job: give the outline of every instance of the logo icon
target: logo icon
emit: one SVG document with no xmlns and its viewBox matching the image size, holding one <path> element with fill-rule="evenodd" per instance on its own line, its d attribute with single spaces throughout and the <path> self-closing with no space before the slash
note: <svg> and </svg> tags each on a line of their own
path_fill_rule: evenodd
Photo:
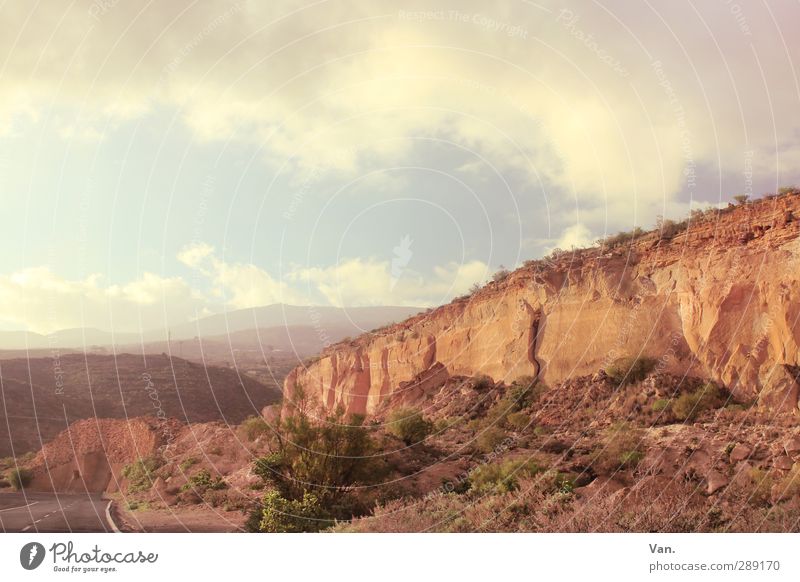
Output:
<svg viewBox="0 0 800 582">
<path fill-rule="evenodd" d="M 413 255 L 411 248 L 413 241 L 408 234 L 400 240 L 399 245 L 393 248 L 393 257 L 391 263 L 391 271 L 390 290 L 393 290 L 404 272 Z"/>
<path fill-rule="evenodd" d="M 33 570 L 40 566 L 45 557 L 45 549 L 43 545 L 37 542 L 30 542 L 23 546 L 20 552 L 20 562 L 23 568 L 27 570 Z"/>
</svg>

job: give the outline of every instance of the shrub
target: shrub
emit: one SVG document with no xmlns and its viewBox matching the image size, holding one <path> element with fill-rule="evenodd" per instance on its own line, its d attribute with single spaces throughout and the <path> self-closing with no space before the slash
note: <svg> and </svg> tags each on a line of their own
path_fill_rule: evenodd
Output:
<svg viewBox="0 0 800 582">
<path fill-rule="evenodd" d="M 612 248 L 625 244 L 643 235 L 644 231 L 640 227 L 636 227 L 632 231 L 624 232 L 621 231 L 614 235 L 610 235 L 597 241 L 600 246 Z"/>
<path fill-rule="evenodd" d="M 122 469 L 122 476 L 129 480 L 128 491 L 133 493 L 147 490 L 151 488 L 155 479 L 154 472 L 163 465 L 163 461 L 157 457 L 149 457 L 145 458 L 141 458 L 133 463 L 127 465 Z"/>
<path fill-rule="evenodd" d="M 486 390 L 494 386 L 494 383 L 490 377 L 486 375 L 479 375 L 474 378 L 473 385 L 475 389 L 480 390 Z"/>
<path fill-rule="evenodd" d="M 526 408 L 536 402 L 547 389 L 546 385 L 535 378 L 531 376 L 522 376 L 513 382 L 505 398 L 514 403 L 514 411 Z"/>
<path fill-rule="evenodd" d="M 786 500 L 800 496 L 800 463 L 794 463 L 791 469 L 784 478 L 779 481 L 777 494 L 780 500 Z"/>
<path fill-rule="evenodd" d="M 408 446 L 421 442 L 431 433 L 433 426 L 431 422 L 425 419 L 419 410 L 411 408 L 402 408 L 394 411 L 390 414 L 387 420 L 387 431 L 402 440 Z"/>
<path fill-rule="evenodd" d="M 322 418 L 312 420 L 302 407 L 298 409 L 298 414 L 283 420 L 273 427 L 275 434 L 275 450 L 268 455 L 257 459 L 254 465 L 254 471 L 270 489 L 275 489 L 280 497 L 273 500 L 275 504 L 286 503 L 297 504 L 296 509 L 301 509 L 313 498 L 323 510 L 334 518 L 351 519 L 353 512 L 346 502 L 354 487 L 372 482 L 380 478 L 383 465 L 379 465 L 374 454 L 375 448 L 370 429 L 364 426 L 364 416 L 356 415 L 346 418 L 342 407 Z M 248 527 L 259 529 L 262 518 L 262 508 L 258 508 L 249 516 Z"/>
<path fill-rule="evenodd" d="M 181 487 L 182 492 L 192 490 L 202 496 L 208 491 L 213 490 L 221 490 L 227 488 L 227 485 L 220 475 L 213 479 L 208 469 L 203 468 L 191 477 L 189 478 L 188 482 Z"/>
<path fill-rule="evenodd" d="M 261 436 L 270 432 L 270 428 L 266 421 L 261 416 L 251 416 L 243 421 L 240 426 L 241 429 L 246 439 L 251 442 L 254 441 Z"/>
<path fill-rule="evenodd" d="M 498 463 L 488 463 L 479 467 L 471 473 L 469 478 L 471 489 L 479 493 L 504 493 L 517 490 L 520 478 L 533 476 L 545 470 L 534 461 L 510 460 Z"/>
<path fill-rule="evenodd" d="M 794 194 L 800 192 L 800 188 L 799 188 L 795 186 L 786 186 L 784 187 L 780 187 L 778 190 L 778 194 L 781 195 L 787 195 Z"/>
<path fill-rule="evenodd" d="M 197 458 L 193 457 L 190 457 L 181 462 L 179 466 L 181 470 L 185 472 L 187 470 L 191 467 L 199 462 Z"/>
<path fill-rule="evenodd" d="M 681 421 L 693 420 L 703 412 L 710 409 L 719 407 L 723 405 L 725 400 L 719 388 L 714 383 L 708 383 L 692 392 L 688 392 L 683 394 L 672 403 L 672 411 L 676 418 Z"/>
<path fill-rule="evenodd" d="M 635 383 L 644 380 L 647 376 L 656 366 L 656 360 L 646 357 L 625 357 L 616 360 L 604 370 L 610 379 L 619 385 Z"/>
<path fill-rule="evenodd" d="M 656 230 L 658 231 L 660 239 L 665 240 L 672 238 L 682 231 L 685 230 L 688 225 L 688 221 L 676 222 L 672 220 L 663 218 L 664 217 L 659 216 L 656 223 Z"/>
<path fill-rule="evenodd" d="M 33 478 L 33 474 L 30 470 L 23 468 L 15 468 L 8 472 L 6 477 L 11 487 L 15 490 L 21 490 L 30 485 Z"/>
<path fill-rule="evenodd" d="M 619 422 L 606 429 L 600 450 L 598 451 L 592 464 L 598 471 L 611 472 L 633 468 L 641 461 L 644 455 L 642 442 L 643 434 L 641 430 L 625 422 Z"/>
<path fill-rule="evenodd" d="M 517 431 L 522 431 L 530 427 L 532 421 L 531 416 L 523 412 L 516 412 L 508 415 L 506 419 L 508 425 L 512 428 Z"/>
<path fill-rule="evenodd" d="M 506 432 L 500 428 L 495 426 L 492 426 L 482 431 L 477 438 L 476 442 L 478 449 L 485 453 L 489 453 L 495 450 L 506 438 Z"/>
<path fill-rule="evenodd" d="M 666 410 L 670 405 L 670 401 L 667 399 L 657 399 L 652 405 L 652 411 L 656 412 L 660 412 Z"/>
<path fill-rule="evenodd" d="M 492 281 L 496 283 L 502 282 L 504 280 L 509 276 L 510 272 L 506 268 L 501 265 L 499 270 L 492 276 Z"/>
<path fill-rule="evenodd" d="M 753 505 L 765 507 L 770 505 L 771 495 L 774 482 L 771 475 L 762 469 L 754 468 L 749 470 L 747 477 L 749 481 L 749 494 L 748 501 Z"/>
<path fill-rule="evenodd" d="M 749 195 L 744 194 L 741 194 L 733 196 L 733 200 L 739 205 L 744 205 L 748 202 L 749 198 Z"/>
<path fill-rule="evenodd" d="M 258 531 L 270 533 L 292 533 L 317 532 L 332 525 L 333 521 L 316 496 L 307 492 L 298 500 L 285 499 L 278 491 L 272 491 L 264 495 L 258 512 L 260 519 L 258 523 Z"/>
</svg>

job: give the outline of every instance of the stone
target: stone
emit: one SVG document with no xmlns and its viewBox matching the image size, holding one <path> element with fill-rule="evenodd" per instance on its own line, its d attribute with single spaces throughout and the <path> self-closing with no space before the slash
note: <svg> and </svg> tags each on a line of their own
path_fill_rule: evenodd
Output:
<svg viewBox="0 0 800 582">
<path fill-rule="evenodd" d="M 793 457 L 797 456 L 800 452 L 800 437 L 793 437 L 784 443 L 784 450 L 788 456 Z"/>
<path fill-rule="evenodd" d="M 746 459 L 750 457 L 753 451 L 754 450 L 750 447 L 741 443 L 736 445 L 730 454 L 730 459 L 731 463 L 737 463 Z"/>
<path fill-rule="evenodd" d="M 729 484 L 729 478 L 725 475 L 717 471 L 711 471 L 707 477 L 707 489 L 706 491 L 708 495 L 712 495 Z"/>
</svg>

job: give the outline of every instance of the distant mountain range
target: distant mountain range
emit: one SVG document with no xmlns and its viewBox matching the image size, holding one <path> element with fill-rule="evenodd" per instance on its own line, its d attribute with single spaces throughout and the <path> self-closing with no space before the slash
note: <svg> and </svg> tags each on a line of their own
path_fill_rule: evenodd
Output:
<svg viewBox="0 0 800 582">
<path fill-rule="evenodd" d="M 140 351 L 142 344 L 160 343 L 166 348 L 168 338 L 172 343 L 203 339 L 203 344 L 220 342 L 233 348 L 245 346 L 269 346 L 282 350 L 292 349 L 298 353 L 314 353 L 326 345 L 349 336 L 354 336 L 389 323 L 403 320 L 423 310 L 423 308 L 392 306 L 340 308 L 325 306 L 300 306 L 275 304 L 259 307 L 230 311 L 201 318 L 193 322 L 172 326 L 168 329 L 147 330 L 141 333 L 119 333 L 91 328 L 75 328 L 62 330 L 46 335 L 23 331 L 0 331 L 0 350 L 21 350 L 72 349 L 81 351 L 104 347 L 139 346 Z"/>
</svg>

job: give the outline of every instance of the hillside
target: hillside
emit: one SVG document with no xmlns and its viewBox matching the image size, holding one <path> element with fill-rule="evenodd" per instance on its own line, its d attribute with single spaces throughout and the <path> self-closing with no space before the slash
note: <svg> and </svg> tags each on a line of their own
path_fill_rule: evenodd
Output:
<svg viewBox="0 0 800 582">
<path fill-rule="evenodd" d="M 76 420 L 101 418 L 118 419 L 145 416 L 177 419 L 184 422 L 203 422 L 217 420 L 238 423 L 248 416 L 259 413 L 263 407 L 280 399 L 280 392 L 232 369 L 202 365 L 164 355 L 142 355 L 122 354 L 116 356 L 69 354 L 57 358 L 20 358 L 0 361 L 0 379 L 2 383 L 2 407 L 0 411 L 0 456 L 17 455 L 38 449 Z"/>
<path fill-rule="evenodd" d="M 327 409 L 343 404 L 348 411 L 374 414 L 401 392 L 407 401 L 423 406 L 448 377 L 486 375 L 495 381 L 509 382 L 523 375 L 536 376 L 552 386 L 575 376 L 591 375 L 622 356 L 644 356 L 657 359 L 659 371 L 705 378 L 722 384 L 741 402 L 755 401 L 775 409 L 796 410 L 798 401 L 797 367 L 800 363 L 800 328 L 796 325 L 800 310 L 800 220 L 800 196 L 796 191 L 752 203 L 698 214 L 684 224 L 669 224 L 661 231 L 621 237 L 592 248 L 554 254 L 546 260 L 533 261 L 473 294 L 431 311 L 329 348 L 317 362 L 295 369 L 284 382 L 287 396 L 299 385 Z"/>
</svg>

